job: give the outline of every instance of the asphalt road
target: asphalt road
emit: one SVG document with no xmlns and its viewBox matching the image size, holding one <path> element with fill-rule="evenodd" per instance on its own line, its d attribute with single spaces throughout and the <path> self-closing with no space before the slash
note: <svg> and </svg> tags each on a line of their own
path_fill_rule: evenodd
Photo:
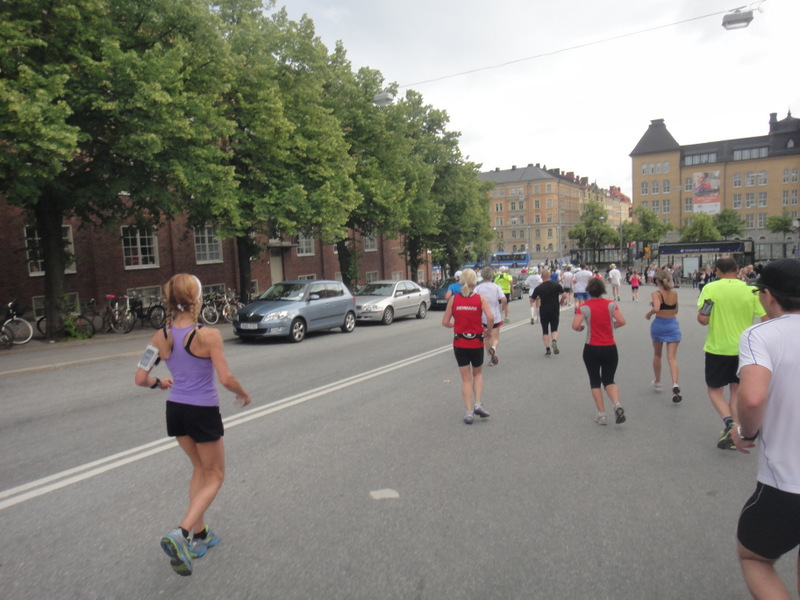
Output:
<svg viewBox="0 0 800 600">
<path fill-rule="evenodd" d="M 464 426 L 459 376 L 450 347 L 450 331 L 440 327 L 441 312 L 384 326 L 359 324 L 354 333 L 311 334 L 301 345 L 275 341 L 242 345 L 225 326 L 226 354 L 234 372 L 255 399 L 251 409 L 236 411 L 231 393 L 222 392 L 227 460 L 226 481 L 207 517 L 223 541 L 196 562 L 193 577 L 177 577 L 159 546 L 160 536 L 177 525 L 185 509 L 190 463 L 164 432 L 162 394 L 133 386 L 134 367 L 151 331 L 52 345 L 39 341 L 0 353 L 0 524 L 4 540 L 0 552 L 0 595 L 4 600 L 170 598 L 303 599 L 748 598 L 735 555 L 735 528 L 739 511 L 755 485 L 756 458 L 715 448 L 721 425 L 707 398 L 702 374 L 704 329 L 695 322 L 696 290 L 680 289 L 682 341 L 679 351 L 684 402 L 674 405 L 668 392 L 657 394 L 650 387 L 652 349 L 646 320 L 648 287 L 635 305 L 623 287 L 622 309 L 629 324 L 616 333 L 622 361 L 617 379 L 628 418 L 626 424 L 598 427 L 580 354 L 585 336 L 570 330 L 571 315 L 563 314 L 559 356 L 545 358 L 538 326 L 530 326 L 527 301 L 512 302 L 512 321 L 502 329 L 499 366 L 486 370 L 485 404 L 492 417 Z M 795 562 L 791 556 L 778 564 L 785 581 L 794 588 Z"/>
</svg>

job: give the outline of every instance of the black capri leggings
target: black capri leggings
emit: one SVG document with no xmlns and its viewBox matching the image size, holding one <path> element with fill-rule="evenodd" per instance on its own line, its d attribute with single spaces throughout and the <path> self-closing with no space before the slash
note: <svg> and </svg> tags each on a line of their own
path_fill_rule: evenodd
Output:
<svg viewBox="0 0 800 600">
<path fill-rule="evenodd" d="M 590 381 L 590 387 L 593 389 L 607 386 L 614 384 L 614 379 L 618 363 L 618 353 L 616 345 L 608 346 L 594 346 L 586 344 L 583 351 L 583 358 Z"/>
</svg>

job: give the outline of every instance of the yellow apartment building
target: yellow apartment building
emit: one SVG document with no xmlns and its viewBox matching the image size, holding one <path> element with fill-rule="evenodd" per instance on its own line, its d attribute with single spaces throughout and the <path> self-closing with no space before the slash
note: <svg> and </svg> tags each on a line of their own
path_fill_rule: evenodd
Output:
<svg viewBox="0 0 800 600">
<path fill-rule="evenodd" d="M 494 188 L 490 190 L 490 220 L 495 232 L 492 250 L 509 252 L 530 251 L 532 261 L 569 256 L 575 241 L 568 239 L 568 230 L 578 222 L 584 206 L 588 201 L 598 201 L 604 205 L 609 215 L 609 225 L 616 228 L 629 217 L 629 199 L 614 188 L 613 193 L 588 182 L 588 178 L 539 165 L 530 164 L 522 168 L 498 169 L 478 174 L 481 180 L 494 182 Z"/>
<path fill-rule="evenodd" d="M 785 212 L 798 219 L 800 187 L 800 120 L 790 115 L 779 121 L 775 112 L 769 118 L 769 134 L 762 136 L 724 140 L 682 146 L 670 134 L 663 119 L 654 119 L 630 155 L 632 161 L 633 207 L 641 205 L 655 212 L 662 221 L 672 224 L 674 230 L 668 236 L 668 241 L 677 241 L 681 227 L 688 225 L 695 213 L 704 212 L 714 215 L 727 208 L 737 211 L 745 221 L 744 238 L 767 242 L 783 242 L 782 234 L 773 234 L 765 228 L 768 216 L 780 216 Z"/>
</svg>

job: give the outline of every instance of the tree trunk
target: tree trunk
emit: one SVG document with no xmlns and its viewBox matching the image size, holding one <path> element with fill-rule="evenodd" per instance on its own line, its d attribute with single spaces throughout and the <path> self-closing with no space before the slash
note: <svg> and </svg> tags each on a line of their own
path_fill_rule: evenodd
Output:
<svg viewBox="0 0 800 600">
<path fill-rule="evenodd" d="M 63 215 L 58 206 L 57 200 L 53 197 L 51 192 L 46 192 L 35 206 L 34 211 L 36 222 L 36 227 L 40 240 L 40 256 L 45 268 L 45 296 L 46 338 L 51 342 L 55 340 L 55 336 L 58 326 L 62 319 L 64 308 L 63 303 L 65 278 L 64 274 L 66 263 L 66 250 L 64 246 L 62 229 Z"/>
<path fill-rule="evenodd" d="M 249 303 L 250 297 L 251 268 L 250 263 L 252 252 L 252 239 L 248 236 L 238 236 L 236 240 L 237 255 L 239 267 L 238 279 L 239 295 L 239 300 L 245 304 Z"/>
<path fill-rule="evenodd" d="M 353 291 L 358 275 L 357 266 L 355 262 L 356 257 L 351 245 L 351 239 L 347 238 L 337 242 L 336 245 L 340 270 L 343 282 L 349 290 Z"/>
<path fill-rule="evenodd" d="M 409 237 L 406 242 L 407 254 L 407 262 L 409 267 L 410 275 L 407 275 L 409 279 L 416 281 L 417 277 L 416 277 L 421 261 L 419 257 L 421 250 L 421 240 L 416 237 Z"/>
</svg>

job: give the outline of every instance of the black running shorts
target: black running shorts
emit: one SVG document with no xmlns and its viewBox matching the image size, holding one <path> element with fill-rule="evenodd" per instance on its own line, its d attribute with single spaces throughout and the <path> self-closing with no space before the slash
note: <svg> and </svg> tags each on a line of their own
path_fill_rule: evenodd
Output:
<svg viewBox="0 0 800 600">
<path fill-rule="evenodd" d="M 785 492 L 758 482 L 755 492 L 745 504 L 740 515 L 737 532 L 737 538 L 742 545 L 752 552 L 767 559 L 776 559 L 800 545 L 800 495 Z"/>
<path fill-rule="evenodd" d="M 458 366 L 461 367 L 472 365 L 472 367 L 479 367 L 483 365 L 484 359 L 484 347 L 476 348 L 460 348 L 454 346 L 454 352 Z"/>
<path fill-rule="evenodd" d="M 721 388 L 732 383 L 739 384 L 739 379 L 737 375 L 739 358 L 738 355 L 730 356 L 713 354 L 705 352 L 705 379 L 706 383 L 709 388 Z"/>
<path fill-rule="evenodd" d="M 224 434 L 224 428 L 218 406 L 209 407 L 190 405 L 167 401 L 166 408 L 167 434 L 172 437 L 189 436 L 195 443 L 211 442 L 219 440 Z"/>
</svg>

